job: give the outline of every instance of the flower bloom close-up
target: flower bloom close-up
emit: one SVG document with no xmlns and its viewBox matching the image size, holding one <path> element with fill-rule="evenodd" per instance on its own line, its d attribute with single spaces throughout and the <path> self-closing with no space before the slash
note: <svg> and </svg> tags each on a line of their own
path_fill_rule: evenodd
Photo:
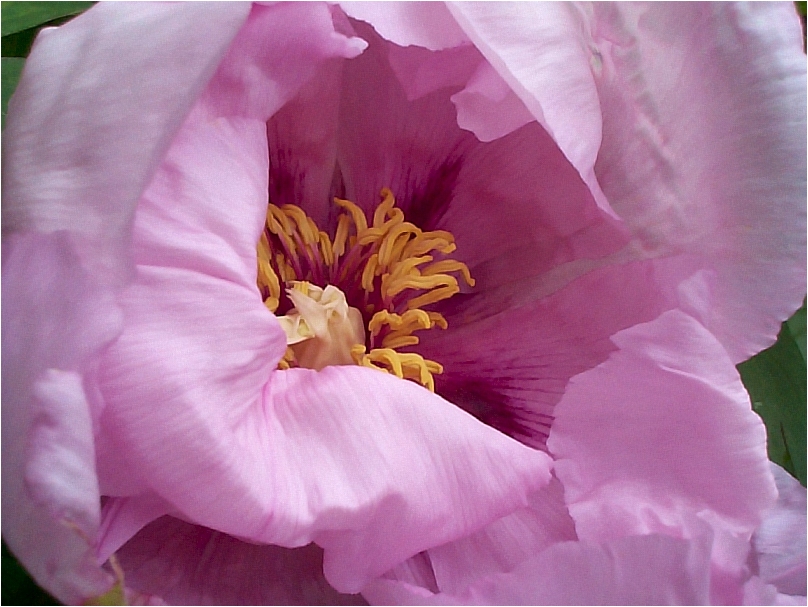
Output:
<svg viewBox="0 0 808 607">
<path fill-rule="evenodd" d="M 792 4 L 338 3 L 101 3 L 60 27 L 40 31 L 8 109 L 3 135 L 2 366 L 2 531 L 9 548 L 40 585 L 63 602 L 111 601 L 162 604 L 806 604 L 806 488 L 768 459 L 765 429 L 735 366 L 775 343 L 781 324 L 802 304 L 806 288 L 806 60 L 800 21 Z"/>
</svg>

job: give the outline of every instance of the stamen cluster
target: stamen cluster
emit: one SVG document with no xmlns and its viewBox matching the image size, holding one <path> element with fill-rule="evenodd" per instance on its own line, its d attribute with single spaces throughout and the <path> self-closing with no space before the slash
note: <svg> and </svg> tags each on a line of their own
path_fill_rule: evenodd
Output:
<svg viewBox="0 0 808 607">
<path fill-rule="evenodd" d="M 415 346 L 419 341 L 416 331 L 447 327 L 447 321 L 440 313 L 422 308 L 453 296 L 460 291 L 457 274 L 471 287 L 475 284 L 465 263 L 445 257 L 456 249 L 452 234 L 443 230 L 425 231 L 405 220 L 403 211 L 396 207 L 393 193 L 387 187 L 381 191 L 382 201 L 376 209 L 370 226 L 363 211 L 352 201 L 336 198 L 335 202 L 341 209 L 333 239 L 296 205 L 268 206 L 266 225 L 258 246 L 258 285 L 266 306 L 274 313 L 287 311 L 293 306 L 281 286 L 288 288 L 298 281 L 307 281 L 322 287 L 332 285 L 341 289 L 350 305 L 359 309 L 367 327 L 366 343 L 354 345 L 350 353 L 357 364 L 392 373 L 399 377 L 414 380 L 434 391 L 432 373 L 442 373 L 442 365 L 410 352 L 398 352 L 399 348 Z M 288 349 L 281 367 L 296 366 L 293 353 Z"/>
</svg>

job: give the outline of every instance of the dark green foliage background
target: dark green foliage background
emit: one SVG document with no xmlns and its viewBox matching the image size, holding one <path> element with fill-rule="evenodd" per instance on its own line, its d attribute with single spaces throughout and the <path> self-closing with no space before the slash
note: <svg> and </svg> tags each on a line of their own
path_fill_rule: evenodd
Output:
<svg viewBox="0 0 808 607">
<path fill-rule="evenodd" d="M 804 302 L 802 308 L 783 325 L 776 344 L 738 366 L 742 379 L 750 394 L 754 409 L 763 419 L 767 427 L 769 457 L 806 485 L 806 307 Z M 59 25 L 92 6 L 95 2 L 2 2 L 0 16 L 2 36 L 2 121 L 4 125 L 8 101 L 20 77 L 25 61 L 38 31 L 43 27 Z M 24 605 L 59 605 L 56 601 L 35 584 L 3 543 L 2 550 L 2 603 Z M 797 9 L 805 22 L 806 2 L 795 2 Z"/>
</svg>

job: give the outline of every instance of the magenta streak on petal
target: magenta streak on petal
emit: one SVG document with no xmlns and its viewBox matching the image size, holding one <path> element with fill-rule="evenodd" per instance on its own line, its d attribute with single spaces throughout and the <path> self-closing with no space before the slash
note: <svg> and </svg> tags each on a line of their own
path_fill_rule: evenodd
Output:
<svg viewBox="0 0 808 607">
<path fill-rule="evenodd" d="M 570 378 L 603 362 L 614 347 L 609 337 L 620 330 L 651 319 L 664 309 L 659 297 L 644 287 L 653 276 L 651 263 L 646 262 L 603 267 L 574 280 L 564 288 L 531 304 L 510 308 L 500 305 L 493 292 L 491 308 L 502 312 L 477 321 L 462 325 L 463 312 L 448 316 L 450 323 L 447 331 L 426 333 L 418 349 L 424 356 L 440 361 L 445 367 L 444 373 L 436 378 L 436 388 L 439 393 L 497 429 L 531 446 L 543 448 L 552 424 L 554 407 L 563 396 Z M 620 306 L 604 306 L 603 301 L 621 301 Z"/>
</svg>

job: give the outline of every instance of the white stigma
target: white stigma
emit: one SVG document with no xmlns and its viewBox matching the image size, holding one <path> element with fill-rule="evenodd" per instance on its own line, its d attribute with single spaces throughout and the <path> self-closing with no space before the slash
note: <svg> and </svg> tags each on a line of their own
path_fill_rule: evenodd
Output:
<svg viewBox="0 0 808 607">
<path fill-rule="evenodd" d="M 363 319 L 360 311 L 348 305 L 344 294 L 339 288 L 329 285 L 323 289 L 305 282 L 292 282 L 293 288 L 286 290 L 295 307 L 284 316 L 277 317 L 287 336 L 287 343 L 293 350 L 297 363 L 302 367 L 320 370 L 329 365 L 351 365 L 355 363 L 351 355 L 352 346 L 365 343 L 365 332 Z"/>
</svg>

